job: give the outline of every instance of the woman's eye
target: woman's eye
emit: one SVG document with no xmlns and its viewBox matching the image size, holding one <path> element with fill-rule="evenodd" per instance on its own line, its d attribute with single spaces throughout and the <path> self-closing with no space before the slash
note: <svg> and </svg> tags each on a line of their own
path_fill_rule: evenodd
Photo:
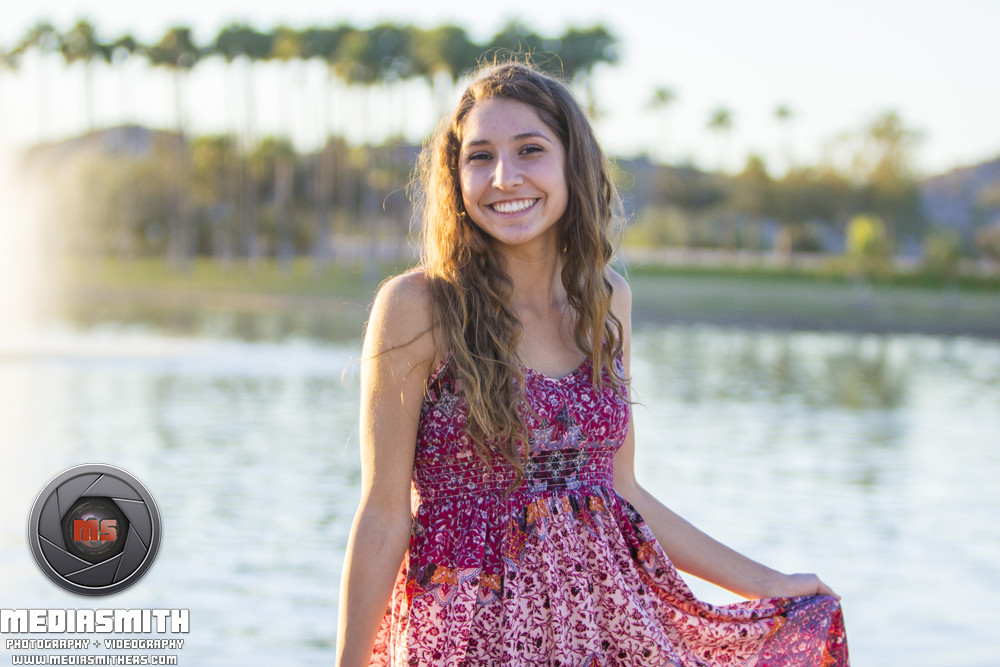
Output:
<svg viewBox="0 0 1000 667">
<path fill-rule="evenodd" d="M 489 159 L 490 155 L 485 152 L 477 152 L 470 155 L 468 159 L 471 161 L 484 160 Z"/>
<path fill-rule="evenodd" d="M 544 149 L 537 145 L 529 145 L 522 148 L 521 151 L 522 154 L 526 154 L 540 152 Z"/>
</svg>

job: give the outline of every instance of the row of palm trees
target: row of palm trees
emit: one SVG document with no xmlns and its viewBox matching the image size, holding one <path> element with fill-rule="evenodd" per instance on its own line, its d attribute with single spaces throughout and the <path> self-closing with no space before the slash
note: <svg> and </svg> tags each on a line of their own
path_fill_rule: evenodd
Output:
<svg viewBox="0 0 1000 667">
<path fill-rule="evenodd" d="M 144 194 L 123 184 L 141 182 L 126 172 L 140 163 L 122 157 L 116 169 L 119 253 L 128 256 L 137 231 L 147 227 L 139 210 L 171 210 L 163 222 L 167 255 L 181 267 L 192 253 L 212 245 L 217 256 L 254 259 L 268 252 L 285 259 L 308 244 L 318 267 L 334 259 L 333 226 L 344 229 L 345 210 L 355 226 L 352 232 L 369 235 L 374 247 L 377 234 L 372 219 L 387 212 L 386 197 L 404 185 L 410 156 L 391 131 L 382 134 L 384 145 L 351 148 L 333 131 L 330 105 L 339 97 L 334 93 L 353 86 L 367 108 L 361 120 L 371 116 L 374 93 L 404 95 L 407 84 L 421 80 L 444 106 L 460 78 L 494 53 L 532 54 L 533 62 L 572 81 L 586 96 L 592 114 L 596 112 L 590 81 L 598 63 L 614 64 L 618 59 L 616 38 L 603 26 L 568 29 L 558 36 L 542 36 L 519 22 L 511 22 L 489 40 L 477 44 L 458 26 L 446 25 L 428 29 L 387 23 L 364 29 L 346 25 L 294 29 L 283 25 L 266 32 L 244 24 L 226 25 L 210 42 L 199 44 L 188 27 L 171 27 L 154 43 L 142 44 L 128 34 L 105 41 L 90 22 L 79 21 L 67 32 L 60 32 L 48 23 L 35 24 L 12 49 L 0 51 L 0 63 L 15 70 L 29 53 L 84 66 L 87 127 L 95 130 L 91 79 L 94 65 L 100 62 L 123 71 L 126 63 L 138 58 L 172 73 L 176 140 L 166 140 L 158 158 L 164 167 L 154 173 L 167 189 Z M 312 156 L 297 156 L 286 134 L 269 143 L 256 138 L 254 68 L 265 60 L 296 67 L 311 59 L 323 62 L 327 72 L 323 112 L 324 146 Z M 228 63 L 227 71 L 245 92 L 243 125 L 220 137 L 187 138 L 183 81 L 196 67 L 212 59 Z M 887 226 L 894 232 L 895 209 L 910 207 L 913 189 L 905 168 L 876 151 L 867 170 L 896 188 L 874 187 L 872 194 L 899 190 L 903 194 L 880 206 L 887 210 Z M 663 85 L 654 89 L 646 109 L 661 117 L 659 148 L 666 149 L 669 115 L 679 96 L 675 89 Z M 706 126 L 719 137 L 719 166 L 721 172 L 734 124 L 734 113 L 722 105 L 710 112 Z M 891 156 L 908 143 L 891 134 L 903 132 L 896 116 L 868 132 L 871 146 L 892 145 Z M 790 128 L 794 114 L 786 103 L 775 107 L 774 116 L 785 132 L 786 161 L 792 166 Z M 668 170 L 669 182 L 658 189 L 679 202 L 685 198 L 671 190 L 675 172 Z M 409 213 L 400 209 L 392 213 L 404 226 Z M 405 116 L 396 126 L 396 135 L 404 134 Z M 755 202 L 767 188 L 754 186 Z M 209 192 L 197 192 L 207 182 L 215 183 Z M 125 155 L 136 152 L 124 146 L 117 151 Z M 198 239 L 211 227 L 210 241 Z M 664 149 L 659 161 L 666 162 L 669 155 Z M 299 228 L 312 230 L 296 237 Z M 795 219 L 806 214 L 796 208 Z"/>
<path fill-rule="evenodd" d="M 88 130 L 94 129 L 92 69 L 97 62 L 120 68 L 132 57 L 143 57 L 153 66 L 165 68 L 174 75 L 178 122 L 183 122 L 180 94 L 180 79 L 206 59 L 221 58 L 231 65 L 241 61 L 251 68 L 264 60 L 287 63 L 320 60 L 326 65 L 330 87 L 337 79 L 348 85 L 387 86 L 420 78 L 433 87 L 440 87 L 442 76 L 453 83 L 493 54 L 532 54 L 536 64 L 581 85 L 593 110 L 594 104 L 590 81 L 594 67 L 600 63 L 617 63 L 617 38 L 601 24 L 586 28 L 571 27 L 559 36 L 542 36 L 519 21 L 510 22 L 485 43 L 473 41 L 461 26 L 446 25 L 425 29 L 410 25 L 384 24 L 365 29 L 345 24 L 297 29 L 282 25 L 266 32 L 246 24 L 231 24 L 221 29 L 212 41 L 199 45 L 189 27 L 178 26 L 168 29 L 156 43 L 143 44 L 129 34 L 110 39 L 101 39 L 94 24 L 82 19 L 64 33 L 48 22 L 35 23 L 11 49 L 0 49 L 0 64 L 5 69 L 16 70 L 24 55 L 33 50 L 44 57 L 59 52 L 67 64 L 83 63 L 86 80 L 86 113 Z M 252 86 L 252 76 L 246 76 L 246 86 Z"/>
<path fill-rule="evenodd" d="M 475 41 L 459 26 L 445 25 L 427 29 L 388 23 L 365 29 L 349 25 L 315 26 L 298 29 L 282 25 L 266 31 L 244 24 L 231 24 L 221 29 L 209 43 L 198 43 L 190 27 L 172 26 L 154 43 L 144 44 L 129 34 L 103 40 L 94 25 L 83 19 L 63 33 L 47 22 L 36 23 L 11 49 L 0 49 L 0 67 L 15 71 L 30 52 L 44 60 L 60 54 L 67 65 L 82 64 L 85 78 L 85 114 L 88 133 L 96 130 L 92 81 L 94 66 L 101 62 L 122 72 L 122 90 L 126 63 L 137 58 L 172 74 L 176 142 L 173 213 L 167 227 L 167 256 L 183 267 L 194 248 L 195 211 L 191 190 L 194 170 L 192 147 L 186 132 L 184 80 L 200 64 L 213 59 L 223 59 L 231 76 L 242 75 L 244 122 L 242 128 L 232 128 L 229 151 L 227 159 L 241 176 L 228 186 L 240 233 L 239 254 L 251 260 L 260 255 L 258 220 L 259 175 L 250 166 L 260 146 L 255 119 L 254 68 L 265 60 L 294 66 L 317 60 L 324 62 L 327 74 L 322 115 L 324 141 L 314 173 L 314 204 L 317 220 L 313 256 L 321 267 L 331 256 L 331 210 L 338 177 L 351 170 L 340 162 L 346 154 L 334 136 L 331 108 L 336 84 L 357 89 L 366 108 L 360 116 L 362 124 L 370 121 L 375 92 L 404 94 L 406 83 L 423 80 L 443 108 L 459 79 L 485 61 L 510 54 L 529 55 L 537 66 L 566 78 L 585 92 L 591 112 L 596 112 L 591 83 L 594 68 L 600 63 L 614 64 L 618 59 L 616 38 L 603 25 L 568 29 L 558 36 L 544 36 L 513 20 L 484 44 Z M 286 184 L 295 180 L 295 160 L 281 155 L 272 176 Z M 400 118 L 387 136 L 404 134 L 406 104 L 399 104 Z M 372 164 L 373 174 L 387 165 Z M 39 95 L 44 95 L 44 82 L 38 82 Z M 128 211 L 127 202 L 119 202 L 119 208 Z M 371 155 L 386 156 L 386 151 L 374 151 Z M 126 145 L 120 152 L 131 153 Z"/>
<path fill-rule="evenodd" d="M 665 85 L 654 86 L 653 93 L 646 104 L 646 110 L 660 117 L 659 122 L 656 157 L 660 163 L 670 163 L 669 138 L 669 124 L 672 107 L 679 101 L 679 94 L 675 88 Z M 719 147 L 717 169 L 723 172 L 727 156 L 730 151 L 735 117 L 733 111 L 724 105 L 720 105 L 711 110 L 706 125 L 707 129 L 718 136 Z M 791 132 L 791 123 L 796 115 L 788 103 L 779 103 L 774 109 L 774 117 L 782 131 L 782 144 L 776 154 L 782 155 L 788 169 L 794 168 L 794 159 Z"/>
</svg>

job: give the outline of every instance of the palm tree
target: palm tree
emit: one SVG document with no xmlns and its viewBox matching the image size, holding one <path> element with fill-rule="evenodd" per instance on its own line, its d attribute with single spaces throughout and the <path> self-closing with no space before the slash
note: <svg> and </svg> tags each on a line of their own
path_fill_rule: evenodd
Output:
<svg viewBox="0 0 1000 667">
<path fill-rule="evenodd" d="M 293 194 L 294 178 L 294 151 L 288 151 L 289 154 L 282 154 L 278 156 L 275 166 L 275 177 L 274 181 L 276 206 L 277 256 L 279 268 L 284 272 L 290 271 L 294 255 L 294 244 L 292 238 L 292 224 L 290 208 Z"/>
<path fill-rule="evenodd" d="M 483 49 L 469 38 L 464 28 L 453 25 L 444 25 L 428 30 L 416 31 L 413 47 L 412 70 L 414 75 L 423 77 L 427 82 L 438 105 L 439 115 L 443 116 L 447 112 L 454 87 L 459 78 L 476 67 Z M 448 83 L 444 84 L 440 81 L 442 73 L 448 75 Z"/>
<path fill-rule="evenodd" d="M 254 161 L 256 171 L 261 177 L 262 190 L 265 195 L 261 210 L 267 223 L 261 235 L 274 250 L 279 270 L 284 273 L 290 270 L 294 254 L 294 247 L 292 229 L 292 206 L 294 191 L 294 168 L 295 152 L 291 143 L 287 138 L 274 136 L 264 136 L 255 152 L 250 158 Z"/>
<path fill-rule="evenodd" d="M 301 34 L 303 57 L 308 58 L 318 57 L 323 59 L 327 67 L 326 88 L 323 104 L 324 141 L 315 172 L 314 195 L 317 214 L 317 232 L 312 253 L 314 271 L 321 270 L 327 262 L 332 261 L 335 248 L 332 244 L 332 233 L 329 215 L 332 185 L 335 171 L 331 102 L 337 69 L 337 61 L 341 40 L 350 29 L 343 25 L 333 28 L 311 28 L 304 30 Z"/>
<path fill-rule="evenodd" d="M 613 64 L 618 62 L 617 38 L 602 25 L 597 25 L 586 29 L 569 28 L 556 42 L 558 56 L 561 61 L 563 71 L 570 80 L 584 88 L 588 112 L 592 119 L 599 117 L 593 85 L 593 68 L 599 63 Z"/>
<path fill-rule="evenodd" d="M 370 31 L 366 31 L 353 28 L 342 39 L 338 50 L 337 65 L 348 87 L 359 85 L 366 87 L 372 85 L 376 81 L 378 72 L 378 62 L 373 60 Z M 367 125 L 368 117 L 367 98 L 362 97 L 363 108 L 360 115 L 362 142 L 367 140 L 368 129 Z"/>
<path fill-rule="evenodd" d="M 117 176 L 119 185 L 117 198 L 118 206 L 118 231 L 116 249 L 119 259 L 130 257 L 132 253 L 132 247 L 135 204 L 136 199 L 134 189 L 128 182 L 129 166 L 135 151 L 131 141 L 135 133 L 133 128 L 129 126 L 131 107 L 129 100 L 130 91 L 127 79 L 127 62 L 141 49 L 138 43 L 131 35 L 126 34 L 106 45 L 112 65 L 117 69 L 119 77 L 119 128 L 117 137 L 116 156 Z"/>
<path fill-rule="evenodd" d="M 282 100 L 282 121 L 285 137 L 280 143 L 280 148 L 274 151 L 273 188 L 275 200 L 277 241 L 276 254 L 280 271 L 286 272 L 290 270 L 294 254 L 294 248 L 291 238 L 291 220 L 289 208 L 291 202 L 295 171 L 294 151 L 291 141 L 291 131 L 294 125 L 292 105 L 295 84 L 301 77 L 291 76 L 293 90 L 286 93 L 280 93 Z M 287 69 L 290 64 L 301 75 L 301 66 L 304 61 L 303 40 L 300 32 L 287 26 L 279 26 L 272 32 L 272 48 L 268 59 L 281 61 Z"/>
<path fill-rule="evenodd" d="M 762 220 L 767 217 L 774 217 L 775 184 L 768 172 L 765 163 L 759 155 L 751 154 L 748 158 L 743 171 L 733 179 L 729 207 L 747 218 L 745 248 L 754 251 L 760 250 Z"/>
<path fill-rule="evenodd" d="M 509 55 L 529 57 L 537 61 L 535 64 L 550 72 L 559 72 L 562 68 L 558 59 L 552 57 L 553 51 L 546 48 L 545 39 L 541 36 L 528 28 L 526 24 L 520 21 L 514 20 L 509 22 L 497 33 L 493 37 L 484 50 L 487 58 L 495 57 L 502 58 Z M 549 54 L 550 58 L 536 57 L 544 52 Z"/>
<path fill-rule="evenodd" d="M 355 30 L 346 35 L 341 43 L 340 58 L 348 82 L 362 85 L 366 94 L 363 99 L 362 122 L 371 121 L 371 94 L 377 87 L 383 88 L 388 84 L 394 84 L 410 74 L 412 33 L 408 29 L 391 24 L 380 24 L 366 31 Z M 380 133 L 370 124 L 364 128 L 365 140 L 371 144 Z M 391 126 L 385 134 L 392 134 Z"/>
<path fill-rule="evenodd" d="M 921 131 L 907 128 L 899 114 L 894 111 L 888 111 L 881 114 L 872 121 L 866 131 L 865 140 L 867 144 L 869 164 L 876 168 L 880 162 L 895 171 L 902 173 L 909 170 L 908 160 L 911 152 L 924 137 Z"/>
<path fill-rule="evenodd" d="M 110 54 L 110 62 L 119 72 L 119 91 L 120 95 L 119 106 L 119 123 L 124 125 L 129 119 L 131 105 L 128 99 L 129 87 L 126 80 L 126 65 L 132 57 L 141 51 L 141 47 L 131 34 L 125 34 L 105 46 Z"/>
<path fill-rule="evenodd" d="M 784 136 L 782 140 L 783 146 L 779 153 L 783 152 L 786 164 L 786 168 L 790 170 L 794 168 L 794 161 L 791 123 L 795 115 L 789 104 L 781 103 L 775 108 L 774 115 Z"/>
<path fill-rule="evenodd" d="M 234 181 L 237 176 L 235 166 L 237 162 L 235 136 L 223 135 L 198 137 L 192 141 L 193 185 L 193 201 L 196 209 L 204 214 L 210 226 L 210 242 L 215 260 L 225 266 L 231 264 L 234 252 L 235 193 Z"/>
<path fill-rule="evenodd" d="M 323 118 L 325 134 L 328 140 L 333 133 L 330 104 L 333 94 L 334 83 L 338 76 L 339 55 L 343 39 L 352 29 L 345 25 L 340 25 L 332 28 L 307 28 L 300 33 L 301 47 L 301 57 L 306 59 L 319 58 L 323 60 L 327 68 L 326 89 L 324 100 Z"/>
<path fill-rule="evenodd" d="M 253 163 L 249 158 L 255 151 L 257 144 L 254 112 L 255 108 L 253 83 L 255 63 L 268 57 L 273 50 L 273 35 L 260 32 L 247 25 L 235 24 L 222 29 L 215 40 L 213 51 L 223 55 L 229 64 L 243 57 L 246 61 L 244 84 L 246 120 L 246 134 L 244 144 L 242 166 L 244 193 L 241 219 L 242 237 L 241 249 L 243 255 L 253 263 L 259 258 L 260 250 L 257 237 L 257 219 L 258 185 Z"/>
<path fill-rule="evenodd" d="M 672 87 L 660 85 L 656 87 L 651 98 L 647 104 L 647 110 L 659 115 L 659 135 L 657 145 L 656 156 L 659 162 L 666 164 L 669 160 L 669 111 L 678 98 L 676 91 Z"/>
<path fill-rule="evenodd" d="M 44 141 L 48 133 L 48 123 L 49 103 L 47 85 L 44 74 L 46 60 L 49 55 L 59 51 L 62 40 L 61 36 L 51 23 L 43 21 L 32 26 L 13 52 L 19 55 L 32 48 L 36 50 L 38 55 L 37 76 L 37 96 L 38 142 Z"/>
<path fill-rule="evenodd" d="M 923 138 L 923 132 L 906 127 L 898 112 L 887 111 L 875 118 L 868 126 L 863 137 L 864 143 L 861 152 L 855 157 L 855 167 L 864 180 L 862 199 L 866 207 L 880 216 L 885 223 L 891 247 L 894 248 L 901 234 L 915 236 L 920 234 L 925 223 L 920 202 L 920 191 L 911 166 L 912 153 Z"/>
<path fill-rule="evenodd" d="M 266 59 L 280 61 L 287 69 L 290 65 L 297 69 L 303 63 L 304 59 L 302 36 L 297 30 L 286 26 L 279 26 L 272 32 L 272 41 L 271 50 Z M 282 91 L 278 93 L 281 100 L 281 109 L 283 132 L 290 133 L 294 124 L 292 106 L 294 91 Z M 291 81 L 293 88 L 297 77 L 293 75 L 288 77 L 282 77 L 283 80 Z"/>
<path fill-rule="evenodd" d="M 152 65 L 165 67 L 172 75 L 174 85 L 175 121 L 178 134 L 183 137 L 186 120 L 184 112 L 184 104 L 182 87 L 184 74 L 192 69 L 203 54 L 201 49 L 194 44 L 190 28 L 184 27 L 173 27 L 168 30 L 157 44 L 148 48 L 146 52 L 147 57 Z"/>
<path fill-rule="evenodd" d="M 345 35 L 340 51 L 340 61 L 348 82 L 362 85 L 362 135 L 367 144 L 374 144 L 374 134 L 371 123 L 371 96 L 375 87 L 398 75 L 399 68 L 404 61 L 408 70 L 409 61 L 406 57 L 409 37 L 404 30 L 390 24 L 383 24 L 366 31 L 354 30 Z M 379 165 L 371 163 L 380 154 L 369 146 L 365 147 L 368 157 L 366 166 L 358 176 L 361 182 L 361 196 L 356 202 L 356 221 L 368 231 L 368 256 L 364 266 L 365 279 L 371 283 L 378 279 L 378 247 L 379 239 L 377 194 L 371 184 L 371 175 L 379 171 Z"/>
<path fill-rule="evenodd" d="M 338 49 L 336 66 L 349 90 L 358 83 L 366 88 L 361 95 L 360 131 L 363 143 L 367 138 L 368 104 L 367 87 L 373 83 L 377 75 L 377 62 L 372 62 L 370 42 L 370 32 L 351 28 L 342 38 Z M 356 169 L 349 170 L 339 178 L 341 206 L 355 225 L 359 225 L 368 212 L 363 195 L 364 189 L 361 163 L 367 163 L 367 157 L 371 154 L 369 147 L 360 147 L 360 153 L 353 162 L 359 163 Z M 342 115 L 345 120 L 345 136 L 349 128 L 346 109 Z M 346 95 L 341 98 L 342 105 L 346 102 Z"/>
<path fill-rule="evenodd" d="M 5 71 L 15 72 L 19 65 L 19 59 L 20 53 L 15 49 L 8 52 L 0 52 L 0 75 Z M 4 126 L 4 103 L 2 87 L 2 77 L 0 77 L 0 128 Z M 0 144 L 3 144 L 3 131 L 0 129 Z"/>
<path fill-rule="evenodd" d="M 232 24 L 220 30 L 211 48 L 211 53 L 222 56 L 232 72 L 232 65 L 238 60 L 245 60 L 247 65 L 244 72 L 244 101 L 246 117 L 246 131 L 250 136 L 255 134 L 253 115 L 255 109 L 252 70 L 254 61 L 268 57 L 272 49 L 273 36 L 261 33 L 249 26 L 241 24 Z"/>
<path fill-rule="evenodd" d="M 402 137 L 406 135 L 406 104 L 404 83 L 414 76 L 412 63 L 414 54 L 413 47 L 415 32 L 412 27 L 387 24 L 373 28 L 373 38 L 371 42 L 377 47 L 373 56 L 379 60 L 378 75 L 378 86 L 388 94 L 390 112 L 385 135 L 389 137 L 396 136 Z M 398 114 L 392 113 L 392 106 Z"/>
<path fill-rule="evenodd" d="M 731 134 L 733 123 L 733 114 L 728 108 L 721 106 L 715 109 L 711 114 L 707 126 L 709 130 L 718 134 L 720 138 L 718 160 L 718 171 L 723 172 L 731 141 Z"/>
<path fill-rule="evenodd" d="M 175 118 L 176 125 L 178 162 L 175 212 L 172 218 L 168 235 L 168 259 L 176 267 L 183 270 L 187 268 L 188 255 L 190 250 L 191 205 L 188 191 L 190 179 L 190 168 L 185 126 L 186 122 L 183 95 L 183 75 L 192 69 L 203 53 L 194 43 L 190 28 L 184 27 L 173 27 L 168 30 L 157 44 L 148 48 L 145 53 L 152 65 L 164 67 L 171 72 L 174 84 Z"/>
<path fill-rule="evenodd" d="M 85 108 L 87 133 L 91 132 L 95 129 L 94 121 L 93 98 L 92 63 L 95 58 L 99 58 L 110 64 L 112 49 L 97 40 L 95 27 L 86 20 L 80 20 L 63 38 L 60 49 L 67 66 L 77 62 L 82 62 L 84 67 L 85 83 Z"/>
</svg>

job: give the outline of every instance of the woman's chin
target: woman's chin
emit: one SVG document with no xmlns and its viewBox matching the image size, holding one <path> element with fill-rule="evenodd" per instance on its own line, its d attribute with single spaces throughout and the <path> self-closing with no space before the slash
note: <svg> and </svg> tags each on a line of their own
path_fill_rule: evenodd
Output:
<svg viewBox="0 0 1000 667">
<path fill-rule="evenodd" d="M 548 240 L 555 247 L 555 237 L 548 239 L 547 230 L 539 230 L 532 226 L 526 226 L 522 227 L 512 227 L 501 230 L 491 236 L 502 246 L 524 246 L 536 244 L 545 244 Z"/>
</svg>

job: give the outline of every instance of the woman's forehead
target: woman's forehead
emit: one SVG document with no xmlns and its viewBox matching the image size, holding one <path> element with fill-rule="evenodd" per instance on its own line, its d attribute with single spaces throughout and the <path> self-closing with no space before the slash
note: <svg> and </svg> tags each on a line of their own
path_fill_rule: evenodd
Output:
<svg viewBox="0 0 1000 667">
<path fill-rule="evenodd" d="M 517 100 L 506 98 L 493 98 L 476 103 L 466 116 L 462 124 L 462 134 L 461 138 L 463 146 L 514 140 L 528 136 L 539 136 L 558 142 L 556 135 L 541 118 L 536 109 L 530 105 Z"/>
</svg>

